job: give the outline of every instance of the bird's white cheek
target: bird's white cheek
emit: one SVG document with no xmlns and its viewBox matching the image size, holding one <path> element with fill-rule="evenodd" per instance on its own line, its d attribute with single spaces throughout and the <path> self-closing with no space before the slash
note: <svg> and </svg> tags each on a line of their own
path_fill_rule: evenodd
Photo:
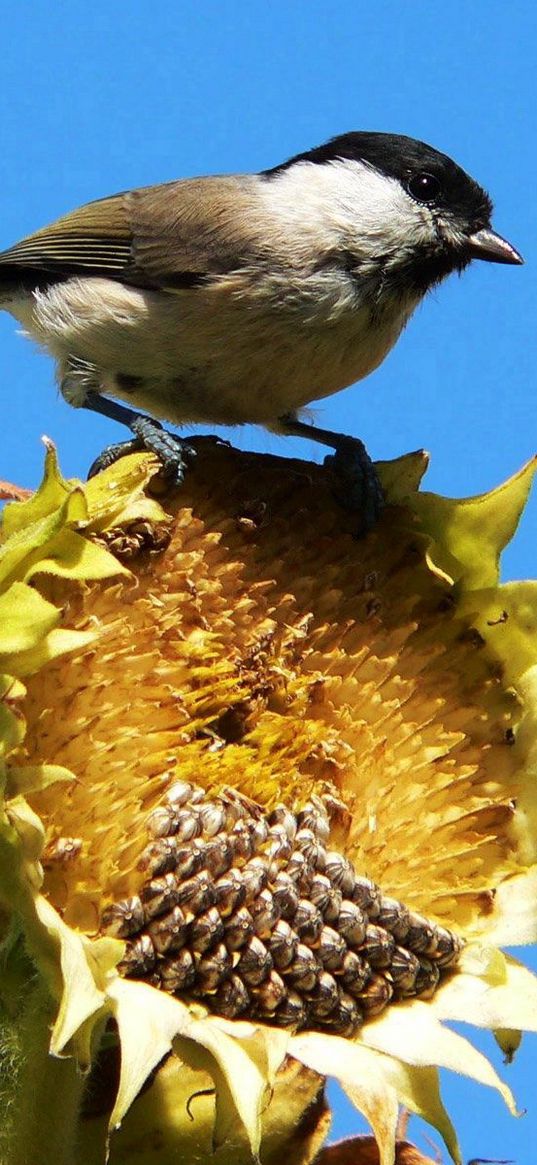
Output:
<svg viewBox="0 0 537 1165">
<path fill-rule="evenodd" d="M 341 159 L 325 165 L 303 162 L 289 168 L 267 183 L 260 184 L 258 196 L 263 203 L 265 214 L 277 230 L 284 230 L 290 250 L 302 248 L 301 254 L 336 250 L 347 251 L 358 259 L 366 262 L 387 254 L 396 254 L 434 239 L 435 229 L 430 209 L 415 202 L 408 194 L 400 182 L 357 160 Z"/>
<path fill-rule="evenodd" d="M 419 247 L 424 243 L 430 242 L 432 234 L 432 226 L 429 212 L 415 205 L 411 201 L 399 187 L 394 185 L 386 191 L 381 188 L 383 197 L 381 201 L 360 203 L 353 225 L 353 248 L 358 257 L 374 261 L 387 254 L 400 255 Z"/>
</svg>

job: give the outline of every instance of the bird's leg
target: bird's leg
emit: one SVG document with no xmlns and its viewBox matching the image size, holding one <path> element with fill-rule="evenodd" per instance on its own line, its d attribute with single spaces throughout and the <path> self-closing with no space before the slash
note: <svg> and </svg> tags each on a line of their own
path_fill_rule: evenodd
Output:
<svg viewBox="0 0 537 1165">
<path fill-rule="evenodd" d="M 156 454 L 162 464 L 164 472 L 173 484 L 179 484 L 183 481 L 188 462 L 195 457 L 195 451 L 189 443 L 177 435 L 169 434 L 159 422 L 102 395 L 99 371 L 94 365 L 75 357 L 70 357 L 64 366 L 60 382 L 61 391 L 66 400 L 75 407 L 88 409 L 127 426 L 133 434 L 133 439 L 106 447 L 90 468 L 88 476 L 93 476 L 129 453 L 145 449 Z"/>
<path fill-rule="evenodd" d="M 278 431 L 288 435 L 299 436 L 322 444 L 334 450 L 334 454 L 326 457 L 324 463 L 335 469 L 342 484 L 342 490 L 338 492 L 338 498 L 346 508 L 359 510 L 363 518 L 360 533 L 366 533 L 375 525 L 381 513 L 385 503 L 382 487 L 373 463 L 362 441 L 357 438 L 350 437 L 301 422 L 292 413 L 279 418 Z"/>
</svg>

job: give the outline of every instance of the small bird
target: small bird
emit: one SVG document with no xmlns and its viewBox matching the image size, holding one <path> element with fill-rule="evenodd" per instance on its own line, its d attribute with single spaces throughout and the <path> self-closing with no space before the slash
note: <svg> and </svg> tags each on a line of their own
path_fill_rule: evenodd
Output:
<svg viewBox="0 0 537 1165">
<path fill-rule="evenodd" d="M 462 271 L 473 258 L 514 265 L 524 262 L 516 250 L 491 228 L 492 203 L 483 189 L 446 155 L 411 137 L 375 132 L 349 132 L 260 173 L 184 179 L 121 193 L 83 206 L 0 253 L 0 302 L 56 360 L 59 386 L 67 401 L 126 423 L 135 437 L 126 447 L 143 446 L 158 453 L 167 471 L 179 481 L 192 451 L 186 439 L 166 433 L 158 421 L 235 425 L 253 421 L 281 433 L 304 436 L 332 447 L 343 460 L 353 450 L 366 497 L 365 525 L 371 525 L 382 503 L 378 482 L 362 443 L 300 421 L 300 409 L 369 375 L 386 357 L 423 295 L 453 271 Z M 125 449 L 112 445 L 98 461 L 108 464 Z"/>
</svg>

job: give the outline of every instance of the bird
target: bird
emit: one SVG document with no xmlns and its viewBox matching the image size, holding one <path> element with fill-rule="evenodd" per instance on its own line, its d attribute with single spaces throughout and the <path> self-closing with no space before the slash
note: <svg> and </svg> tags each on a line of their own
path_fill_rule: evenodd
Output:
<svg viewBox="0 0 537 1165">
<path fill-rule="evenodd" d="M 483 188 L 447 155 L 412 136 L 353 130 L 259 172 L 186 178 L 127 191 L 85 204 L 0 253 L 0 303 L 55 360 L 60 391 L 71 405 L 91 410 L 127 424 L 132 440 L 107 448 L 96 463 L 99 469 L 133 446 L 153 449 L 174 481 L 181 481 L 193 450 L 187 438 L 167 432 L 161 424 L 261 425 L 277 432 L 315 439 L 355 465 L 366 527 L 373 525 L 384 503 L 379 482 L 363 442 L 307 423 L 301 410 L 370 375 L 386 358 L 423 296 L 453 272 L 462 272 L 473 259 L 515 265 L 524 262 L 516 249 L 492 228 L 492 202 Z"/>
</svg>

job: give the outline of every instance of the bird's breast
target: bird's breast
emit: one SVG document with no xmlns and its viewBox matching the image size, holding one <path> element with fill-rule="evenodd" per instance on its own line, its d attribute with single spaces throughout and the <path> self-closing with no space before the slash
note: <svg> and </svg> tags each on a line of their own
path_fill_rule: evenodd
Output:
<svg viewBox="0 0 537 1165">
<path fill-rule="evenodd" d="M 416 303 L 394 300 L 372 310 L 368 302 L 364 303 L 351 278 L 324 271 L 307 279 L 287 273 L 269 275 L 256 269 L 216 277 L 205 286 L 178 293 L 146 291 L 101 278 L 73 278 L 19 300 L 10 307 L 27 331 L 54 355 L 62 366 L 70 356 L 93 365 L 101 373 L 104 390 L 171 422 L 269 423 L 284 413 L 331 394 L 364 377 L 379 365 L 395 342 Z"/>
</svg>

